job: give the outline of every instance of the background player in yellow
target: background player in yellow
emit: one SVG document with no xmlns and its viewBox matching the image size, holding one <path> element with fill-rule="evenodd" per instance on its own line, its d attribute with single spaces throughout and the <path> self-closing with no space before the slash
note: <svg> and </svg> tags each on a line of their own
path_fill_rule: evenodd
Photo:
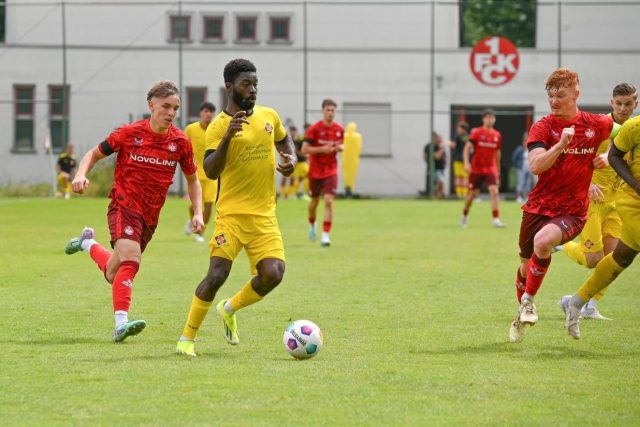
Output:
<svg viewBox="0 0 640 427">
<path fill-rule="evenodd" d="M 203 217 L 205 228 L 210 219 L 217 194 L 217 181 L 209 179 L 204 172 L 203 165 L 205 150 L 205 133 L 208 126 L 211 122 L 216 110 L 215 105 L 210 102 L 205 102 L 201 104 L 199 112 L 200 120 L 192 123 L 185 128 L 185 132 L 191 143 L 194 155 L 194 159 L 197 166 L 197 176 L 200 182 L 202 189 Z M 193 205 L 189 204 L 189 217 L 184 230 L 186 235 L 190 235 L 192 232 Z M 197 242 L 204 242 L 203 238 L 204 228 L 199 232 L 194 234 Z"/>
<path fill-rule="evenodd" d="M 357 126 L 355 122 L 349 122 L 346 127 L 346 131 L 344 135 L 342 158 L 343 177 L 344 181 L 346 197 L 351 197 L 354 190 L 359 165 L 360 155 L 362 147 L 362 135 L 357 130 Z"/>
<path fill-rule="evenodd" d="M 214 120 L 207 129 L 204 168 L 207 176 L 212 179 L 220 178 L 220 184 L 215 229 L 210 245 L 210 263 L 208 272 L 195 291 L 185 327 L 177 345 L 176 353 L 196 356 L 194 342 L 198 331 L 208 312 L 218 290 L 225 282 L 231 270 L 233 261 L 241 249 L 245 249 L 254 276 L 231 298 L 221 300 L 215 307 L 223 323 L 224 335 L 230 344 L 237 345 L 239 341 L 235 311 L 260 301 L 282 281 L 285 268 L 285 260 L 282 239 L 275 214 L 276 203 L 275 174 L 276 169 L 284 176 L 290 176 L 295 169 L 296 161 L 294 147 L 276 111 L 270 108 L 256 105 L 258 79 L 255 65 L 245 59 L 234 59 L 224 67 L 224 78 L 227 95 L 227 107 Z M 276 165 L 276 150 L 280 153 L 283 162 Z"/>
<path fill-rule="evenodd" d="M 64 199 L 69 199 L 71 194 L 72 188 L 71 181 L 77 165 L 77 161 L 74 152 L 74 148 L 72 144 L 67 144 L 65 151 L 59 155 L 56 166 L 58 186 L 60 191 L 60 196 L 64 195 Z"/>
<path fill-rule="evenodd" d="M 301 152 L 302 145 L 304 140 L 304 134 L 299 135 L 296 126 L 290 126 L 289 130 L 289 134 L 294 143 L 297 160 L 297 163 L 294 171 L 290 178 L 291 178 L 289 189 L 289 197 L 293 197 L 295 194 L 298 199 L 309 200 L 309 182 L 307 176 L 309 168 L 309 165 L 307 161 L 307 157 Z M 301 183 L 303 186 L 303 192 L 299 190 Z M 305 131 L 310 126 L 308 123 L 305 127 Z"/>
<path fill-rule="evenodd" d="M 613 252 L 607 255 L 598 263 L 593 272 L 579 290 L 569 299 L 566 309 L 566 320 L 565 327 L 570 335 L 576 339 L 580 338 L 579 322 L 581 309 L 588 301 L 614 281 L 619 274 L 632 264 L 633 260 L 640 251 L 640 115 L 625 122 L 610 148 L 608 158 L 610 164 L 623 180 L 622 184 L 616 195 L 616 208 L 622 221 L 621 237 Z M 630 152 L 630 165 L 625 161 L 624 156 Z"/>
<path fill-rule="evenodd" d="M 613 251 L 619 241 L 621 228 L 621 221 L 616 209 L 615 201 L 616 191 L 620 182 L 619 176 L 606 160 L 610 145 L 610 139 L 601 142 L 597 152 L 599 156 L 594 161 L 600 162 L 602 167 L 594 170 L 589 193 L 590 199 L 587 221 L 581 233 L 579 242 L 568 242 L 560 247 L 573 261 L 588 268 L 594 268 L 603 257 Z M 614 87 L 611 101 L 612 113 L 610 114 L 614 121 L 620 125 L 624 124 L 631 116 L 638 104 L 636 88 L 632 84 L 622 83 Z M 597 307 L 597 303 L 604 295 L 605 288 L 591 299 L 583 308 L 581 314 L 583 318 L 609 320 L 602 316 Z M 562 309 L 566 310 L 570 295 L 565 295 L 560 302 Z"/>
</svg>

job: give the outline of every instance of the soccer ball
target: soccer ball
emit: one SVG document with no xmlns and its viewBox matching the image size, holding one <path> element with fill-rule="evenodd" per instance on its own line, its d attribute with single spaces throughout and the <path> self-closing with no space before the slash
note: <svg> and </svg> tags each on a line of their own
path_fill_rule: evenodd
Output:
<svg viewBox="0 0 640 427">
<path fill-rule="evenodd" d="M 319 327 L 314 323 L 308 320 L 297 320 L 289 324 L 283 334 L 283 343 L 286 350 L 290 355 L 297 359 L 306 359 L 314 357 L 321 349 L 323 344 L 323 334 Z"/>
</svg>

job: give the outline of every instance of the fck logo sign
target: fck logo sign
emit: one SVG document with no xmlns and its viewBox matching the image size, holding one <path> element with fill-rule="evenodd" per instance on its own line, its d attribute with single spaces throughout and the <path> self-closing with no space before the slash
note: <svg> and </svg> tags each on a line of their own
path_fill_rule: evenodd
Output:
<svg viewBox="0 0 640 427">
<path fill-rule="evenodd" d="M 471 53 L 470 60 L 470 67 L 473 74 L 477 80 L 486 85 L 493 86 L 499 86 L 508 83 L 517 73 L 519 66 L 519 55 L 515 45 L 509 40 L 502 37 L 492 36 L 481 40 L 475 45 Z"/>
</svg>

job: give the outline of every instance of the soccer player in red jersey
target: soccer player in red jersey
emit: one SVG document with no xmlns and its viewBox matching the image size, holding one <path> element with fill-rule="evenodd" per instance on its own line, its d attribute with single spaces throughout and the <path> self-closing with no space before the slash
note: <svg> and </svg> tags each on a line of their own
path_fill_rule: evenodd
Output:
<svg viewBox="0 0 640 427">
<path fill-rule="evenodd" d="M 539 289 L 551 262 L 551 252 L 555 246 L 570 241 L 578 235 L 586 222 L 589 187 L 594 168 L 604 166 L 595 155 L 602 140 L 615 136 L 618 127 L 609 116 L 583 112 L 578 109 L 577 102 L 579 95 L 579 79 L 577 73 L 567 68 L 558 68 L 547 78 L 546 87 L 551 113 L 535 123 L 530 130 L 527 142 L 531 172 L 539 176 L 539 180 L 522 208 L 524 212 L 520 229 L 519 243 L 521 263 L 517 271 L 516 292 L 520 306 L 517 315 L 511 324 L 509 336 L 512 342 L 522 342 L 526 327 L 535 325 L 538 319 L 534 298 Z"/>
<path fill-rule="evenodd" d="M 132 285 L 139 268 L 142 253 L 152 237 L 158 223 L 159 214 L 174 176 L 176 167 L 179 163 L 187 179 L 189 196 L 194 210 L 192 225 L 196 233 L 204 228 L 201 201 L 202 196 L 190 142 L 181 130 L 171 124 L 180 106 L 179 89 L 170 81 L 160 81 L 151 88 L 147 96 L 151 117 L 119 128 L 83 157 L 72 184 L 74 193 L 83 193 L 90 183 L 86 176 L 99 161 L 114 153 L 118 153 L 114 174 L 114 182 L 110 195 L 111 201 L 107 214 L 113 251 L 108 250 L 94 240 L 94 230 L 85 226 L 80 236 L 69 240 L 64 251 L 69 254 L 87 250 L 112 287 L 115 327 L 112 336 L 113 342 L 120 342 L 141 332 L 147 326 L 144 320 L 129 321 L 128 314 L 131 301 Z"/>
<path fill-rule="evenodd" d="M 493 222 L 493 226 L 499 228 L 506 227 L 499 219 L 499 182 L 502 138 L 500 132 L 493 128 L 496 120 L 495 113 L 492 109 L 486 109 L 482 115 L 483 126 L 472 130 L 463 152 L 464 167 L 469 176 L 469 190 L 466 196 L 460 225 L 465 229 L 468 224 L 468 215 L 474 199 L 478 196 L 483 182 L 485 183 L 490 193 Z M 473 158 L 469 162 L 470 152 L 473 147 Z"/>
<path fill-rule="evenodd" d="M 326 99 L 322 101 L 323 120 L 317 122 L 308 128 L 302 148 L 302 154 L 309 156 L 309 170 L 308 175 L 311 199 L 308 209 L 308 218 L 310 226 L 309 233 L 309 239 L 315 241 L 317 236 L 316 231 L 316 212 L 319 202 L 320 195 L 324 195 L 325 208 L 323 226 L 323 231 L 320 242 L 322 246 L 330 246 L 331 242 L 329 234 L 332 226 L 333 210 L 333 203 L 338 184 L 337 152 L 343 151 L 343 141 L 344 131 L 342 127 L 334 121 L 337 103 L 330 99 Z"/>
</svg>

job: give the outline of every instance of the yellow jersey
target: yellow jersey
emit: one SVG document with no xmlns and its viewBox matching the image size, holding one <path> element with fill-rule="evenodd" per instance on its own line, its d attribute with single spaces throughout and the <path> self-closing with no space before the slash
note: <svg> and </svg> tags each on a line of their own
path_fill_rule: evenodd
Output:
<svg viewBox="0 0 640 427">
<path fill-rule="evenodd" d="M 629 153 L 624 157 L 626 158 L 632 173 L 636 180 L 640 180 L 640 116 L 637 116 L 626 121 L 620 130 L 614 141 L 615 146 L 621 151 Z M 637 193 L 623 181 L 622 188 L 633 196 L 638 197 Z"/>
<path fill-rule="evenodd" d="M 199 121 L 189 124 L 185 129 L 185 133 L 191 143 L 195 162 L 197 166 L 197 176 L 199 180 L 208 179 L 204 171 L 203 165 L 205 150 L 205 135 L 206 131 L 202 127 Z"/>
<path fill-rule="evenodd" d="M 611 166 L 599 169 L 595 169 L 593 173 L 592 182 L 604 190 L 605 197 L 608 197 L 619 184 L 619 178 L 616 172 Z M 610 140 L 606 138 L 599 146 L 596 154 L 601 155 L 607 153 L 610 144 Z M 613 118 L 611 112 L 607 115 Z"/>
<path fill-rule="evenodd" d="M 276 203 L 275 180 L 276 154 L 275 143 L 283 140 L 286 136 L 286 131 L 276 111 L 266 107 L 256 105 L 251 115 L 247 117 L 248 124 L 244 124 L 242 130 L 237 132 L 229 143 L 225 167 L 219 178 L 219 193 L 216 207 L 219 216 L 238 214 L 247 214 L 265 216 L 274 216 Z M 206 130 L 206 150 L 216 150 L 222 139 L 232 117 L 223 110 L 212 122 Z"/>
</svg>

